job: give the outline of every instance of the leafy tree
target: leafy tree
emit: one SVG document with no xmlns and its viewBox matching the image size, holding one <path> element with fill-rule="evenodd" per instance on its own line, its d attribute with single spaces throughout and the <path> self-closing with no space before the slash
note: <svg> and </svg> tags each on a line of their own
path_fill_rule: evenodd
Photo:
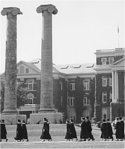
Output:
<svg viewBox="0 0 125 149">
<path fill-rule="evenodd" d="M 24 82 L 20 83 L 17 87 L 17 107 L 23 106 L 26 102 L 27 98 L 27 88 L 25 83 Z"/>
</svg>

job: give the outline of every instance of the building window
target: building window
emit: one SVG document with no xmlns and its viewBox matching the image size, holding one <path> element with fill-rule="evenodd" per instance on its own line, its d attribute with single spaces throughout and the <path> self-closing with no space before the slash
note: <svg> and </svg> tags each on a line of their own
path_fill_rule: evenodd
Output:
<svg viewBox="0 0 125 149">
<path fill-rule="evenodd" d="M 29 69 L 27 67 L 25 71 L 27 72 L 25 73 L 29 73 Z"/>
<path fill-rule="evenodd" d="M 108 58 L 109 64 L 113 64 L 114 60 L 114 57 L 110 57 Z"/>
<path fill-rule="evenodd" d="M 101 58 L 101 61 L 102 65 L 106 65 L 107 63 L 107 58 Z"/>
<path fill-rule="evenodd" d="M 112 86 L 112 78 L 109 78 L 109 86 Z"/>
<path fill-rule="evenodd" d="M 109 97 L 110 101 L 112 101 L 112 92 L 110 90 Z"/>
<path fill-rule="evenodd" d="M 24 74 L 24 66 L 20 66 L 20 74 Z"/>
<path fill-rule="evenodd" d="M 107 86 L 107 78 L 103 77 L 102 78 L 102 86 L 105 87 Z"/>
<path fill-rule="evenodd" d="M 102 102 L 105 103 L 107 102 L 107 92 L 102 92 Z"/>
<path fill-rule="evenodd" d="M 89 101 L 88 97 L 84 97 L 83 100 L 83 105 L 89 105 Z"/>
<path fill-rule="evenodd" d="M 69 106 L 74 106 L 74 101 L 75 97 L 69 97 Z"/>
<path fill-rule="evenodd" d="M 34 80 L 32 79 L 30 79 L 26 81 L 27 86 L 27 90 L 31 90 L 30 91 L 34 90 Z"/>
<path fill-rule="evenodd" d="M 89 90 L 90 88 L 90 84 L 89 80 L 84 80 L 83 82 L 83 86 L 84 90 Z"/>
<path fill-rule="evenodd" d="M 34 95 L 32 93 L 28 93 L 30 94 L 27 94 L 27 104 L 33 104 L 34 102 Z"/>
<path fill-rule="evenodd" d="M 63 86 L 61 81 L 59 82 L 60 88 L 60 90 L 63 90 Z"/>
<path fill-rule="evenodd" d="M 69 86 L 71 91 L 74 91 L 75 89 L 75 83 L 70 83 Z"/>
</svg>

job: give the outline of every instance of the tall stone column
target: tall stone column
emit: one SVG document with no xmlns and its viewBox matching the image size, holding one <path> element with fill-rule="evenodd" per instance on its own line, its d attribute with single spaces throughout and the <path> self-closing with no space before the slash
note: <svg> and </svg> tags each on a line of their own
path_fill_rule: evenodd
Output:
<svg viewBox="0 0 125 149">
<path fill-rule="evenodd" d="M 7 32 L 6 49 L 6 53 L 5 70 L 5 94 L 4 105 L 4 109 L 3 113 L 10 114 L 17 113 L 16 107 L 17 107 L 16 89 L 16 77 L 17 69 L 16 65 L 17 61 L 17 15 L 22 13 L 19 8 L 13 7 L 9 7 L 7 8 L 3 8 L 2 12 L 1 10 L 1 15 L 5 16 L 6 14 L 7 18 Z"/>
<path fill-rule="evenodd" d="M 55 6 L 50 4 L 48 5 L 42 5 L 37 8 L 37 13 L 42 13 L 42 17 L 43 21 L 42 28 L 43 33 L 42 37 L 41 62 L 41 94 L 40 105 L 40 109 L 38 113 L 36 113 L 30 114 L 30 122 L 32 123 L 36 123 L 40 122 L 45 116 L 51 123 L 60 123 L 61 120 L 62 122 L 63 117 L 62 113 L 56 112 L 58 111 L 54 108 L 53 101 L 53 81 L 52 72 L 53 68 L 52 57 L 52 14 L 56 14 L 57 12 L 57 10 Z"/>
<path fill-rule="evenodd" d="M 43 33 L 42 38 L 42 47 L 41 52 L 42 50 L 41 57 L 41 96 L 40 107 L 40 111 L 52 111 L 54 110 L 53 101 L 53 82 L 52 71 L 53 67 L 52 60 L 52 14 L 56 14 L 57 12 L 57 10 L 55 6 L 53 5 L 42 5 L 37 8 L 37 13 L 42 13 L 43 24 L 42 29 Z"/>
</svg>

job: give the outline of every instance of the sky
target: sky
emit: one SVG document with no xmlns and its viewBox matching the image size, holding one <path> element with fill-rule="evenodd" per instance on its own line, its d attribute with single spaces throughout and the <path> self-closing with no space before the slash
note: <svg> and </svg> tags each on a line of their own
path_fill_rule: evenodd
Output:
<svg viewBox="0 0 125 149">
<path fill-rule="evenodd" d="M 53 34 L 53 63 L 57 65 L 66 64 L 76 64 L 91 63 L 95 63 L 96 59 L 95 52 L 100 49 L 112 49 L 120 47 L 125 47 L 125 0 L 0 0 L 0 11 L 5 7 L 18 7 L 22 11 L 23 15 L 18 15 L 17 18 L 17 62 L 24 61 L 28 62 L 41 57 L 41 49 L 42 27 L 42 13 L 38 14 L 36 11 L 37 7 L 44 4 L 51 4 L 55 5 L 58 10 L 57 14 L 52 16 L 53 22 L 53 26 L 52 30 Z M 5 53 L 6 45 L 5 47 L 6 40 L 6 36 L 7 20 L 6 16 L 0 15 L 0 73 L 3 73 L 5 69 Z M 117 30 L 119 26 L 119 34 Z"/>
</svg>

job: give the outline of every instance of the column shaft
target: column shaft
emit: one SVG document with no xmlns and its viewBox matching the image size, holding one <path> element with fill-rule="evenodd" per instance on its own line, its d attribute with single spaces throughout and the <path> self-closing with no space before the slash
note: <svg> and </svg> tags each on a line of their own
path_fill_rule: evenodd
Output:
<svg viewBox="0 0 125 149">
<path fill-rule="evenodd" d="M 42 12 L 43 26 L 42 44 L 41 55 L 42 55 L 41 58 L 41 94 L 40 107 L 40 111 L 45 111 L 45 112 L 49 111 L 53 111 L 54 110 L 53 101 L 53 82 L 52 71 L 53 67 L 52 58 L 52 14 L 56 14 L 57 12 L 57 10 L 55 6 L 53 5 L 42 5 L 37 8 L 37 12 L 40 13 Z"/>
<path fill-rule="evenodd" d="M 9 8 L 4 8 L 1 12 L 2 16 L 7 15 L 7 34 L 6 49 L 6 53 L 5 70 L 5 91 L 4 108 L 4 113 L 16 113 L 17 102 L 16 93 L 16 76 L 17 70 L 16 66 L 17 60 L 17 14 L 21 14 L 19 8 L 11 7 L 7 7 Z"/>
<path fill-rule="evenodd" d="M 115 82 L 114 75 L 114 71 L 112 71 L 112 102 L 114 102 L 115 98 Z"/>
</svg>

